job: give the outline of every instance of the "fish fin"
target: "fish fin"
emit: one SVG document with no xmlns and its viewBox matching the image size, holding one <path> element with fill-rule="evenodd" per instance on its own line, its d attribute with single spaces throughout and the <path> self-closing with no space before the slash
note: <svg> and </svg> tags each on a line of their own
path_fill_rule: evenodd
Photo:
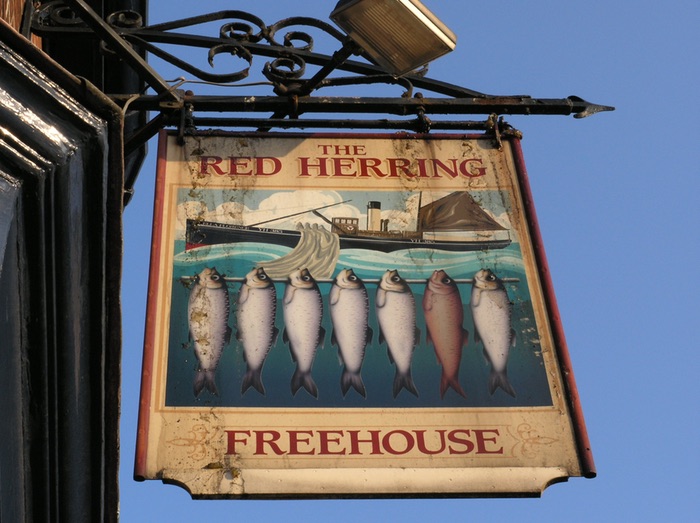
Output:
<svg viewBox="0 0 700 523">
<path fill-rule="evenodd" d="M 195 373 L 193 385 L 193 390 L 195 397 L 198 397 L 205 388 L 211 393 L 218 396 L 218 390 L 215 381 L 215 374 L 213 370 L 209 370 L 207 371 L 199 369 Z"/>
<path fill-rule="evenodd" d="M 243 394 L 252 386 L 256 390 L 264 396 L 265 394 L 265 389 L 262 380 L 261 374 L 262 368 L 258 369 L 248 369 L 246 373 L 243 378 L 241 392 Z"/>
<path fill-rule="evenodd" d="M 419 328 L 417 326 L 414 331 L 414 346 L 419 344 L 420 340 L 421 332 Z"/>
<path fill-rule="evenodd" d="M 340 289 L 337 285 L 333 285 L 330 292 L 329 297 L 329 303 L 332 307 L 334 305 L 338 302 L 340 295 Z"/>
<path fill-rule="evenodd" d="M 431 344 L 435 345 L 434 344 L 432 340 L 432 339 L 429 327 L 426 330 L 426 344 L 430 345 Z"/>
<path fill-rule="evenodd" d="M 289 343 L 289 339 L 286 327 L 283 331 L 283 343 Z"/>
<path fill-rule="evenodd" d="M 368 326 L 366 330 L 365 337 L 365 341 L 366 345 L 367 345 L 371 344 L 373 337 L 373 330 L 372 328 Z"/>
<path fill-rule="evenodd" d="M 430 311 L 432 310 L 433 302 L 432 297 L 425 295 L 423 301 L 423 306 L 424 312 L 426 311 Z"/>
<path fill-rule="evenodd" d="M 437 352 L 437 351 L 435 352 L 437 365 L 443 367 L 443 365 L 440 356 Z"/>
<path fill-rule="evenodd" d="M 481 342 L 481 338 L 478 330 L 475 326 L 474 333 L 474 343 L 477 344 Z"/>
<path fill-rule="evenodd" d="M 284 299 L 283 297 L 284 304 L 288 305 L 288 304 L 292 302 L 294 295 L 296 289 L 290 285 L 289 284 L 285 290 Z"/>
<path fill-rule="evenodd" d="M 463 346 L 467 346 L 468 344 L 469 334 L 468 330 L 464 329 L 462 329 L 462 344 Z"/>
<path fill-rule="evenodd" d="M 493 366 L 489 355 L 488 352 L 485 347 L 482 349 L 482 353 L 484 357 L 485 363 L 486 365 L 490 365 Z"/>
<path fill-rule="evenodd" d="M 516 333 L 514 329 L 511 329 L 510 333 L 511 337 L 510 347 L 515 347 L 516 343 Z"/>
<path fill-rule="evenodd" d="M 193 392 L 195 397 L 198 397 L 201 393 L 204 387 L 204 380 L 203 373 L 199 371 L 195 371 L 195 375 L 193 385 Z"/>
<path fill-rule="evenodd" d="M 224 344 L 227 345 L 229 344 L 231 340 L 232 330 L 230 326 L 228 325 L 227 324 L 226 329 L 224 336 Z"/>
<path fill-rule="evenodd" d="M 249 294 L 250 288 L 247 284 L 242 284 L 239 294 L 238 299 L 238 304 L 242 304 L 246 302 L 248 298 Z"/>
<path fill-rule="evenodd" d="M 344 398 L 351 386 L 353 388 L 364 398 L 366 398 L 366 390 L 361 375 L 358 373 L 352 373 L 348 371 L 344 367 L 343 372 L 341 379 L 341 391 Z"/>
<path fill-rule="evenodd" d="M 334 345 L 338 346 L 339 345 L 335 334 L 335 330 L 333 328 L 331 335 L 331 345 Z"/>
<path fill-rule="evenodd" d="M 279 332 L 279 328 L 275 327 L 273 329 L 273 334 L 271 346 L 272 347 L 276 345 Z"/>
<path fill-rule="evenodd" d="M 315 398 L 318 398 L 318 391 L 317 386 L 314 381 L 310 373 L 303 373 L 297 368 L 291 380 L 291 391 L 293 396 L 295 396 L 299 389 L 303 387 L 308 392 Z"/>
<path fill-rule="evenodd" d="M 499 372 L 492 370 L 489 379 L 489 391 L 492 396 L 496 389 L 500 387 L 504 391 L 512 397 L 516 397 L 516 394 L 513 388 L 508 379 L 507 375 L 506 370 Z"/>
<path fill-rule="evenodd" d="M 442 400 L 446 392 L 450 387 L 461 396 L 465 398 L 467 397 L 465 392 L 456 378 L 449 378 L 443 373 L 441 377 L 440 390 L 440 395 Z"/>
<path fill-rule="evenodd" d="M 297 363 L 297 359 L 295 353 L 291 344 L 290 345 L 289 347 L 292 360 L 295 363 Z"/>
<path fill-rule="evenodd" d="M 410 370 L 406 373 L 400 373 L 397 368 L 393 384 L 393 397 L 396 398 L 401 390 L 401 389 L 405 389 L 417 397 L 419 397 L 419 395 L 412 378 Z"/>
<path fill-rule="evenodd" d="M 474 289 L 475 292 L 472 293 L 471 302 L 471 307 L 478 307 L 480 303 L 481 295 L 481 290 L 479 289 Z"/>
<path fill-rule="evenodd" d="M 378 341 L 379 345 L 380 345 L 386 342 L 384 335 L 383 336 L 383 331 L 380 326 L 379 330 L 379 334 Z"/>
<path fill-rule="evenodd" d="M 376 297 L 376 307 L 381 308 L 385 306 L 386 302 L 386 296 L 387 294 L 385 290 L 380 288 L 377 292 Z"/>
<path fill-rule="evenodd" d="M 390 349 L 387 346 L 387 351 L 388 357 L 389 359 L 391 364 L 394 365 L 395 363 L 395 361 L 392 354 Z"/>
</svg>

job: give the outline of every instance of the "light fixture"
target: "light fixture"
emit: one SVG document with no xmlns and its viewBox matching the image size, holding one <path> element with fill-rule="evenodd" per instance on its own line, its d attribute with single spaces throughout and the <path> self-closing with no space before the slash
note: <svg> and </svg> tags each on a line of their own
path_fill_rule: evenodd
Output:
<svg viewBox="0 0 700 523">
<path fill-rule="evenodd" d="M 418 0 L 340 0 L 329 17 L 379 65 L 389 72 L 397 76 L 408 73 L 429 62 L 453 50 L 456 44 L 456 35 L 450 30 Z"/>
</svg>

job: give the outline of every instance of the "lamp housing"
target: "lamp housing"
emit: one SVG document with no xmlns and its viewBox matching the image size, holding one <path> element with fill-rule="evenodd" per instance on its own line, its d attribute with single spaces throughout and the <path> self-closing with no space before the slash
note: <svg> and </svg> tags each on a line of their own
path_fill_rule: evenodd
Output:
<svg viewBox="0 0 700 523">
<path fill-rule="evenodd" d="M 395 76 L 401 76 L 453 50 L 456 45 L 456 35 L 418 0 L 340 0 L 329 17 L 379 65 Z"/>
</svg>

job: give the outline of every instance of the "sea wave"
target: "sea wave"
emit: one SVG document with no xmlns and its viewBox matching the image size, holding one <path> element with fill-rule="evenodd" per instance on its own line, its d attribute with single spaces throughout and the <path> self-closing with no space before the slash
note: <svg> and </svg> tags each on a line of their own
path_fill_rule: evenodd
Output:
<svg viewBox="0 0 700 523">
<path fill-rule="evenodd" d="M 512 244 L 504 249 L 467 252 L 452 252 L 421 248 L 401 250 L 388 253 L 359 249 L 343 249 L 339 253 L 333 274 L 344 268 L 351 268 L 362 278 L 379 278 L 386 270 L 393 269 L 398 270 L 404 278 L 427 278 L 436 270 L 442 269 L 455 278 L 468 278 L 481 268 L 489 268 L 498 273 L 513 273 L 524 274 L 524 266 L 520 249 L 518 244 Z M 214 266 L 230 275 L 242 276 L 254 266 L 265 266 L 267 262 L 272 262 L 290 255 L 294 249 L 263 243 L 238 243 L 202 247 L 186 251 L 182 250 L 175 255 L 174 262 L 181 273 L 189 273 L 200 266 Z M 318 278 L 330 277 L 329 273 Z"/>
</svg>

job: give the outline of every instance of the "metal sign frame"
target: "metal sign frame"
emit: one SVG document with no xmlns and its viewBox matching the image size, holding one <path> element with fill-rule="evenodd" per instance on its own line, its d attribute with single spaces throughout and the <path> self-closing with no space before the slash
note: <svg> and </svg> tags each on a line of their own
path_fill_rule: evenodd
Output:
<svg viewBox="0 0 700 523">
<path fill-rule="evenodd" d="M 497 143 L 488 135 L 201 133 L 183 138 L 163 132 L 160 139 L 147 324 L 135 477 L 178 484 L 201 498 L 435 496 L 538 496 L 548 485 L 576 476 L 595 477 L 595 470 L 517 136 L 511 135 Z"/>
</svg>

